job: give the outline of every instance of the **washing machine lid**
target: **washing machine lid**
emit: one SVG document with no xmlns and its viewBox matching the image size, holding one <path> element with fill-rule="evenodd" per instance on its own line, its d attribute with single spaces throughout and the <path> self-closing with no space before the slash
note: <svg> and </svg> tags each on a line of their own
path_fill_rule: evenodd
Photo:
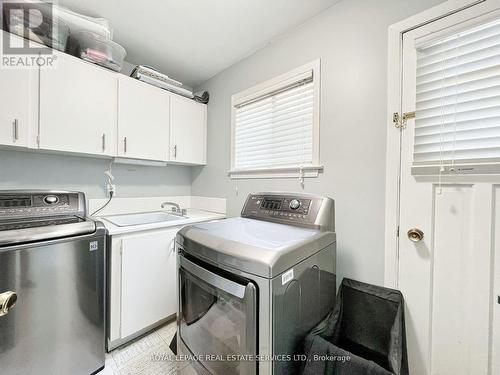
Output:
<svg viewBox="0 0 500 375">
<path fill-rule="evenodd" d="M 214 222 L 197 224 L 183 228 L 178 232 L 177 240 L 184 252 L 212 263 L 219 264 L 248 273 L 272 279 L 298 263 L 335 242 L 335 233 L 329 231 L 282 224 L 259 220 L 238 217 Z"/>
</svg>

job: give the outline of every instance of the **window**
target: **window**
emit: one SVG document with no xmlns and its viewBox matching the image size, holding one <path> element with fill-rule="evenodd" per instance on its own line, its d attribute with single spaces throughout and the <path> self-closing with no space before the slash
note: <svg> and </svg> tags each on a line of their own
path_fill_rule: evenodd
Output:
<svg viewBox="0 0 500 375">
<path fill-rule="evenodd" d="M 425 174 L 421 171 L 438 171 L 438 173 L 500 173 L 500 21 L 479 25 L 452 35 L 417 46 L 416 117 L 414 143 L 414 174 Z"/>
<path fill-rule="evenodd" d="M 322 168 L 319 163 L 319 61 L 318 60 L 238 94 L 232 97 L 232 162 L 230 174 L 231 178 L 294 177 L 316 177 Z"/>
</svg>

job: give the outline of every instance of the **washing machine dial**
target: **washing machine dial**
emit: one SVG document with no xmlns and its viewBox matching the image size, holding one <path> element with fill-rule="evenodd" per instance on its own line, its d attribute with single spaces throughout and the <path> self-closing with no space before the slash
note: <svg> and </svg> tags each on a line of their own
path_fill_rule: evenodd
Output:
<svg viewBox="0 0 500 375">
<path fill-rule="evenodd" d="M 44 197 L 44 203 L 50 205 L 55 204 L 59 202 L 59 198 L 57 196 L 53 195 L 48 195 Z"/>
<path fill-rule="evenodd" d="M 294 210 L 298 209 L 301 205 L 301 202 L 299 200 L 295 199 L 291 200 L 289 205 L 290 209 Z"/>
</svg>

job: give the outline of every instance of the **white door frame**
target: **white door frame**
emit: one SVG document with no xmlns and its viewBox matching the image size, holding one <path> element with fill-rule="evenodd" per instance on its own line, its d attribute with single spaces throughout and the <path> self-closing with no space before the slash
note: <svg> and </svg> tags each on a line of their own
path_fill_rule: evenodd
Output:
<svg viewBox="0 0 500 375">
<path fill-rule="evenodd" d="M 402 113 L 402 89 L 401 85 L 402 79 L 402 60 L 403 34 L 414 29 L 481 3 L 500 3 L 500 0 L 449 0 L 441 4 L 390 26 L 388 38 L 388 97 L 387 120 L 388 129 L 387 133 L 386 166 L 385 227 L 385 287 L 398 288 L 399 238 L 397 234 L 399 230 L 399 210 L 401 154 L 401 142 L 402 132 L 393 126 L 393 113 Z"/>
</svg>

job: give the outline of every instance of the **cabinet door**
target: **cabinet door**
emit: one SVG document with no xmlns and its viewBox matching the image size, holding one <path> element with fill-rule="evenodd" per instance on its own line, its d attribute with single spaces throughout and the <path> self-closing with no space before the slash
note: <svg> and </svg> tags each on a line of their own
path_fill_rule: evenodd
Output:
<svg viewBox="0 0 500 375">
<path fill-rule="evenodd" d="M 122 270 L 121 275 L 122 279 L 121 292 L 121 337 L 124 338 L 145 328 L 177 312 L 176 297 L 176 267 L 175 238 L 178 228 L 150 234 L 144 234 L 125 237 L 122 241 Z"/>
<path fill-rule="evenodd" d="M 114 156 L 116 152 L 117 100 L 117 74 L 109 71 L 66 54 L 58 53 L 56 67 L 41 69 L 40 74 L 40 148 L 52 150 Z"/>
<path fill-rule="evenodd" d="M 169 135 L 169 105 L 170 95 L 166 91 L 128 77 L 120 77 L 119 81 L 118 102 L 118 155 L 128 158 L 167 161 L 168 157 Z"/>
<path fill-rule="evenodd" d="M 171 100 L 170 142 L 170 160 L 175 162 L 189 164 L 206 164 L 206 142 L 207 120 L 207 106 L 179 96 L 172 95 Z"/>
<path fill-rule="evenodd" d="M 0 69 L 0 145 L 28 147 L 31 130 L 31 126 L 35 124 L 38 103 L 36 97 L 38 89 L 37 78 L 39 70 L 19 67 L 10 69 Z M 0 30 L 0 37 L 3 33 Z"/>
</svg>

